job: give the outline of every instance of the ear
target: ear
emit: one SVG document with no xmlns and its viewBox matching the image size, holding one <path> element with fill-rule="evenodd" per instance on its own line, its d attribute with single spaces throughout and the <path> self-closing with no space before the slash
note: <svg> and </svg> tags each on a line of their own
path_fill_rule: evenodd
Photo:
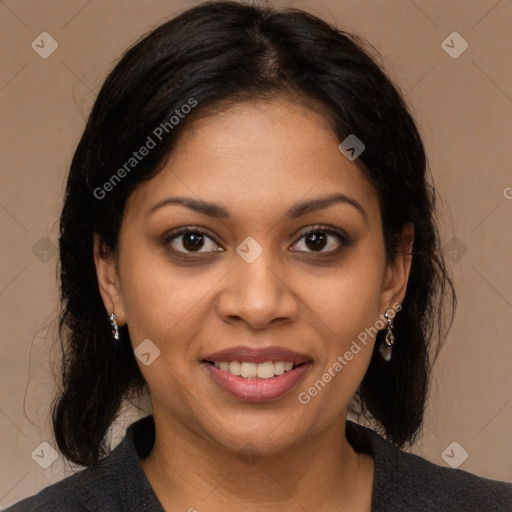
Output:
<svg viewBox="0 0 512 512">
<path fill-rule="evenodd" d="M 381 311 L 387 311 L 395 304 L 401 304 L 405 297 L 408 279 L 412 262 L 412 251 L 414 239 L 414 225 L 408 222 L 403 228 L 394 261 L 389 261 L 386 266 L 381 297 Z"/>
<path fill-rule="evenodd" d="M 94 255 L 94 259 L 99 289 L 106 310 L 109 316 L 113 312 L 115 313 L 118 325 L 122 326 L 126 324 L 126 318 L 121 295 L 120 283 L 117 271 L 115 255 L 106 246 L 96 233 L 93 235 Z"/>
</svg>

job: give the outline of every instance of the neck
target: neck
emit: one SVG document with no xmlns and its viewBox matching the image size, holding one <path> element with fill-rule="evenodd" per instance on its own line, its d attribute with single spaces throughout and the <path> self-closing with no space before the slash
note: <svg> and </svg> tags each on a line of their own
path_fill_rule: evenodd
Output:
<svg viewBox="0 0 512 512">
<path fill-rule="evenodd" d="M 249 512 L 276 510 L 284 511 L 323 510 L 335 511 L 354 510 L 355 494 L 363 489 L 358 480 L 365 479 L 371 485 L 368 481 L 368 459 L 359 469 L 359 462 L 364 459 L 358 456 L 345 437 L 345 415 L 327 430 L 305 438 L 279 452 L 264 456 L 248 443 L 238 453 L 234 453 L 186 427 L 175 419 L 158 420 L 155 415 L 156 438 L 151 454 L 142 461 L 142 467 L 165 511 L 184 510 L 211 511 L 243 510 Z"/>
</svg>

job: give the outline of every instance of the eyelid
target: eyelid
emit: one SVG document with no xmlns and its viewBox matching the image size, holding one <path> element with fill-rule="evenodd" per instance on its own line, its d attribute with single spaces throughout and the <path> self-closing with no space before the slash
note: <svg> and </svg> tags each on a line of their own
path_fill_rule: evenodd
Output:
<svg viewBox="0 0 512 512">
<path fill-rule="evenodd" d="M 311 255 L 311 254 L 321 256 L 333 255 L 341 251 L 343 247 L 348 247 L 353 245 L 353 239 L 349 236 L 345 230 L 328 225 L 322 224 L 311 226 L 301 231 L 297 236 L 296 240 L 293 244 L 292 247 L 298 244 L 301 240 L 303 238 L 311 233 L 322 232 L 328 235 L 333 235 L 339 238 L 340 242 L 338 248 L 327 251 L 301 251 L 293 250 L 293 252 Z"/>
<path fill-rule="evenodd" d="M 329 225 L 321 224 L 317 224 L 319 225 L 314 225 L 304 229 L 297 234 L 297 242 L 306 235 L 319 231 L 324 232 L 330 234 L 335 234 L 337 235 L 346 242 L 350 242 L 350 238 L 348 234 L 342 229 L 333 227 Z"/>
<path fill-rule="evenodd" d="M 163 237 L 163 244 L 166 245 L 170 243 L 173 238 L 185 235 L 189 233 L 195 233 L 207 236 L 214 241 L 217 245 L 221 245 L 216 236 L 205 228 L 198 226 L 192 225 L 190 226 L 183 226 L 172 230 L 166 233 Z"/>
</svg>

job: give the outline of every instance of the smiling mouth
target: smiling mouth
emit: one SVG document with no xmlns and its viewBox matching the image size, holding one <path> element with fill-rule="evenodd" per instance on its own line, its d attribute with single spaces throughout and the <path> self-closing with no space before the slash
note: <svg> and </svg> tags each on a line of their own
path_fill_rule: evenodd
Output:
<svg viewBox="0 0 512 512">
<path fill-rule="evenodd" d="M 213 366 L 232 375 L 248 379 L 270 379 L 284 374 L 304 365 L 305 363 L 296 364 L 290 361 L 268 361 L 260 363 L 241 361 L 209 361 L 205 360 L 204 362 Z"/>
</svg>

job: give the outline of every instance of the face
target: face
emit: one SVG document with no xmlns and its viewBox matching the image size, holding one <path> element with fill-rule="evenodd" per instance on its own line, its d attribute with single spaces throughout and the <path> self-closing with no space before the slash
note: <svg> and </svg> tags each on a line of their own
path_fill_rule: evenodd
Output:
<svg viewBox="0 0 512 512">
<path fill-rule="evenodd" d="M 382 315 L 403 299 L 410 262 L 404 256 L 387 263 L 377 192 L 354 162 L 349 161 L 338 149 L 339 141 L 324 117 L 309 108 L 283 99 L 268 103 L 241 103 L 195 121 L 182 136 L 163 170 L 129 196 L 121 228 L 117 260 L 95 253 L 100 288 L 108 314 L 114 309 L 120 325 L 127 323 L 133 348 L 148 354 L 138 364 L 150 388 L 153 413 L 157 422 L 165 421 L 225 449 L 236 451 L 248 443 L 257 446 L 260 453 L 273 453 L 320 434 L 344 421 L 346 410 L 368 367 L 375 339 L 370 335 L 363 344 L 361 334 L 369 327 L 383 328 Z"/>
</svg>

